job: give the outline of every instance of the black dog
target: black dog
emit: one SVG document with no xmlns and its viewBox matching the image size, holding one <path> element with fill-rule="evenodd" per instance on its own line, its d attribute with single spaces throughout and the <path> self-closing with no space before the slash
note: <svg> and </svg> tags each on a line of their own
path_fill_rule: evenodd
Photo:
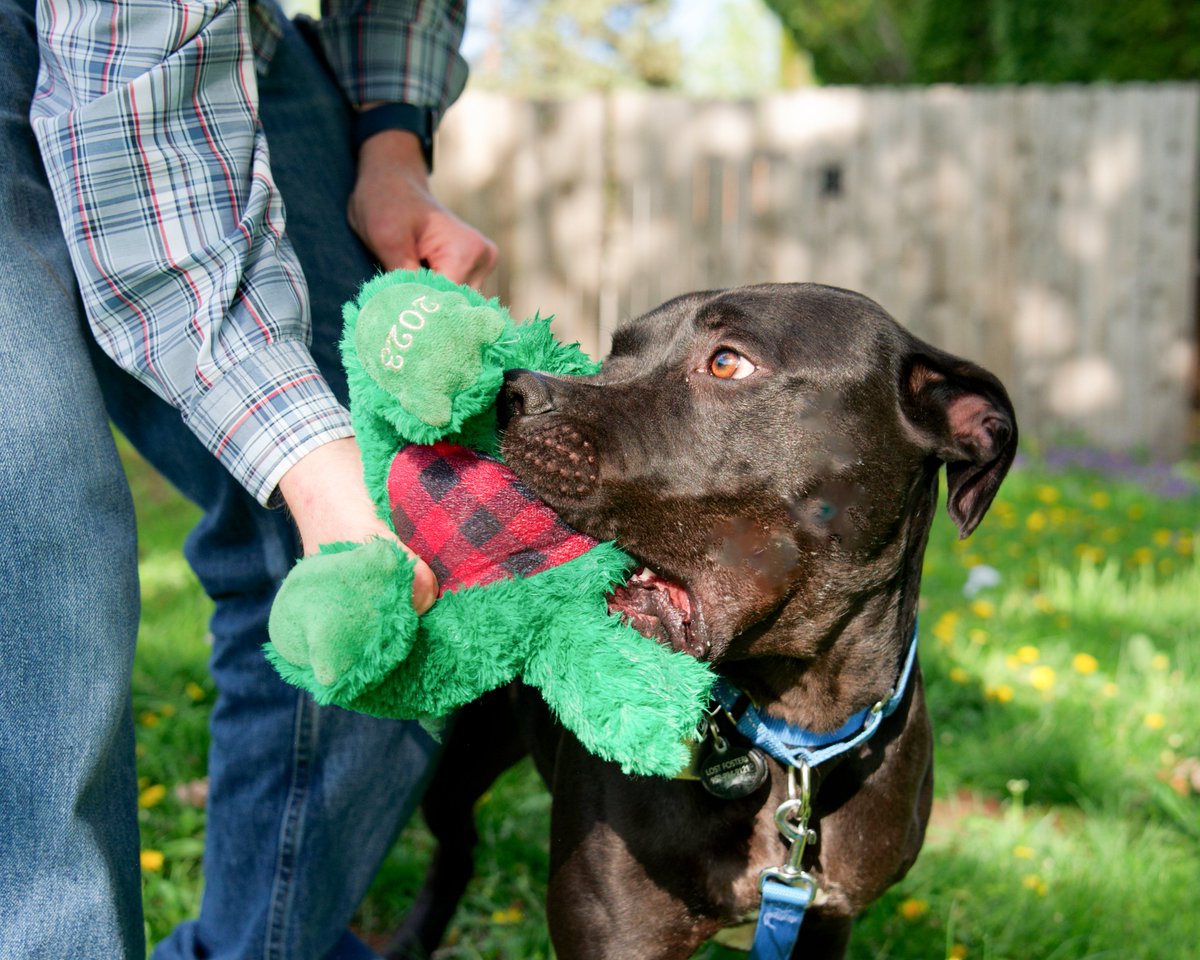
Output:
<svg viewBox="0 0 1200 960">
<path fill-rule="evenodd" d="M 915 624 L 923 554 L 936 501 L 939 467 L 946 464 L 949 513 L 964 538 L 979 524 L 1014 457 L 1017 433 L 1013 408 L 1001 383 L 984 369 L 929 346 L 903 330 L 875 302 L 849 291 L 808 284 L 761 286 L 683 296 L 619 328 L 599 376 L 560 379 L 520 370 L 509 378 L 502 453 L 517 475 L 569 523 L 596 538 L 616 541 L 645 566 L 612 599 L 612 606 L 646 634 L 713 663 L 764 714 L 816 732 L 836 730 L 853 714 L 885 699 L 900 677 Z M 789 790 L 783 766 L 770 760 L 765 781 L 742 797 L 719 797 L 692 780 L 632 778 L 590 755 L 552 720 L 536 696 L 517 690 L 494 694 L 462 714 L 425 804 L 427 820 L 443 848 L 392 955 L 415 955 L 436 945 L 471 870 L 471 806 L 494 776 L 529 748 L 553 795 L 548 919 L 559 958 L 686 958 L 722 927 L 739 924 L 759 906 L 760 872 L 784 864 L 789 850 L 773 817 Z M 898 705 L 869 740 L 813 771 L 812 827 L 816 834 L 799 865 L 816 882 L 816 898 L 805 916 L 795 957 L 843 957 L 853 918 L 908 871 L 923 841 L 932 788 L 930 731 L 918 666 Z M 523 741 L 497 747 L 496 730 L 506 722 Z M 481 766 L 482 743 L 493 751 Z"/>
</svg>

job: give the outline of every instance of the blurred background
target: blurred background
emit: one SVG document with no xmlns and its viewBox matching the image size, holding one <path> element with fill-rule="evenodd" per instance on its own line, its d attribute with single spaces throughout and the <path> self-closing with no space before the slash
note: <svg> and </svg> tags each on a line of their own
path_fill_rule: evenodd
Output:
<svg viewBox="0 0 1200 960">
<path fill-rule="evenodd" d="M 559 335 L 601 356 L 617 322 L 688 290 L 762 281 L 818 281 L 862 290 L 923 338 L 992 368 L 1014 394 L 1023 451 L 979 532 L 960 542 L 942 512 L 930 536 L 921 597 L 921 659 L 936 735 L 937 790 L 928 842 L 913 872 L 861 919 L 851 949 L 853 960 L 1195 960 L 1200 950 L 1200 602 L 1200 464 L 1196 443 L 1200 17 L 1199 0 L 658 0 L 477 0 L 469 6 L 470 84 L 440 131 L 435 186 L 443 200 L 498 241 L 502 257 L 489 289 L 521 316 L 553 314 Z M 126 449 L 140 515 L 143 619 L 135 677 L 147 928 L 152 943 L 199 907 L 208 718 L 215 695 L 206 667 L 207 606 L 178 549 L 196 514 Z M 548 801 L 529 764 L 519 764 L 481 801 L 479 870 L 438 958 L 550 958 L 543 915 Z M 412 900 L 432 850 L 419 821 L 397 843 L 355 925 L 382 949 Z M 704 958 L 739 955 L 710 945 Z"/>
</svg>

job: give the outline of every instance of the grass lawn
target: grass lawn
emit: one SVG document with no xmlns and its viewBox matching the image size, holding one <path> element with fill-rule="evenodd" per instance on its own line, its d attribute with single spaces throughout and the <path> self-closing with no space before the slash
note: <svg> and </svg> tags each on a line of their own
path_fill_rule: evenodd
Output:
<svg viewBox="0 0 1200 960">
<path fill-rule="evenodd" d="M 937 800 L 927 845 L 909 877 L 872 908 L 858 925 L 850 955 L 858 960 L 920 958 L 1187 960 L 1200 955 L 1200 567 L 1194 553 L 1200 526 L 1200 467 L 1192 462 L 1168 472 L 1078 452 L 1018 464 L 977 534 L 961 543 L 943 514 L 930 537 L 922 599 L 921 656 L 937 743 Z M 206 669 L 205 619 L 209 608 L 180 556 L 179 545 L 196 515 L 131 455 L 130 472 L 138 494 L 144 612 L 134 683 L 140 759 L 144 887 L 148 935 L 154 943 L 199 904 L 207 716 L 215 696 Z M 548 803 L 528 765 L 510 772 L 479 805 L 483 848 L 479 871 L 439 957 L 529 959 L 550 956 L 542 912 Z M 392 852 L 357 920 L 365 935 L 381 937 L 395 924 L 417 886 L 430 851 L 429 836 L 415 823 Z M 698 955 L 714 960 L 742 955 L 710 946 Z M 963 591 L 974 568 L 974 583 L 990 583 L 969 597 Z"/>
</svg>

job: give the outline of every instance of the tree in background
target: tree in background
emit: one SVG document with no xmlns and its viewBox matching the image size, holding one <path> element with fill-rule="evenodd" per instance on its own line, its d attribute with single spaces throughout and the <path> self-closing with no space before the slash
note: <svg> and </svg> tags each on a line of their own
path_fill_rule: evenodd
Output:
<svg viewBox="0 0 1200 960">
<path fill-rule="evenodd" d="M 484 84 L 536 96 L 565 96 L 621 86 L 668 87 L 678 85 L 681 66 L 680 46 L 665 28 L 671 12 L 670 0 L 494 0 L 488 13 L 488 46 L 477 64 L 476 77 Z"/>
<path fill-rule="evenodd" d="M 1068 82 L 1200 79 L 1200 3 L 1195 0 L 1125 0 L 1119 3 L 1099 3 L 1094 0 L 763 0 L 776 13 L 797 48 L 811 55 L 814 72 L 822 82 L 875 84 Z"/>
</svg>

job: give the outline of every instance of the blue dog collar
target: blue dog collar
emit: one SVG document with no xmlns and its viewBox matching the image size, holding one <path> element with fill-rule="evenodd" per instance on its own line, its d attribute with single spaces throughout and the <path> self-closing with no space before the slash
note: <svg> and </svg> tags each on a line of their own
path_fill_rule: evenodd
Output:
<svg viewBox="0 0 1200 960">
<path fill-rule="evenodd" d="M 762 902 L 748 960 L 789 960 L 797 940 L 805 912 L 817 895 L 816 879 L 802 869 L 801 862 L 805 848 L 817 838 L 809 824 L 812 794 L 810 779 L 811 768 L 844 754 L 870 738 L 886 718 L 896 711 L 907 692 L 916 658 L 917 631 L 915 626 L 897 683 L 881 701 L 852 715 L 838 730 L 821 734 L 760 714 L 742 691 L 720 678 L 713 691 L 713 699 L 726 712 L 742 735 L 788 768 L 788 797 L 775 813 L 776 824 L 790 848 L 785 865 L 764 870 L 760 884 Z M 801 786 L 795 786 L 798 771 Z"/>
</svg>

